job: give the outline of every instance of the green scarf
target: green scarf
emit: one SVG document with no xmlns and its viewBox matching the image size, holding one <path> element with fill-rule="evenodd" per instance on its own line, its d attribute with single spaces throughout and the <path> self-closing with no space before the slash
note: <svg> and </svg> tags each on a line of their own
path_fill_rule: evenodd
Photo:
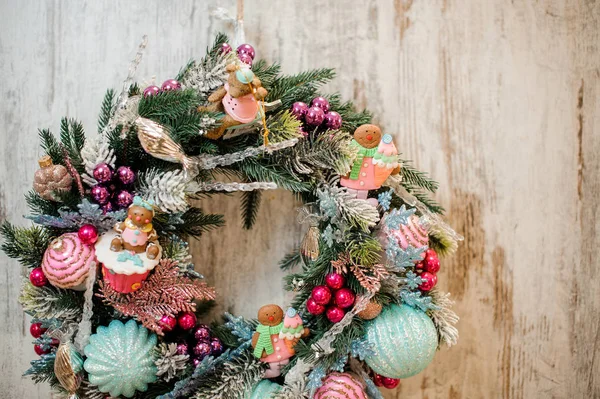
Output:
<svg viewBox="0 0 600 399">
<path fill-rule="evenodd" d="M 255 348 L 254 349 L 254 357 L 261 359 L 263 350 L 266 351 L 267 355 L 274 353 L 274 349 L 271 340 L 271 334 L 279 334 L 283 326 L 283 322 L 282 322 L 276 326 L 268 326 L 260 324 L 257 327 L 255 331 L 259 333 L 259 337 Z"/>
<path fill-rule="evenodd" d="M 357 156 L 354 161 L 349 178 L 352 180 L 357 180 L 359 177 L 360 170 L 365 157 L 370 158 L 374 158 L 377 154 L 377 147 L 368 149 L 360 145 L 357 141 L 353 139 L 351 144 L 358 148 Z"/>
</svg>

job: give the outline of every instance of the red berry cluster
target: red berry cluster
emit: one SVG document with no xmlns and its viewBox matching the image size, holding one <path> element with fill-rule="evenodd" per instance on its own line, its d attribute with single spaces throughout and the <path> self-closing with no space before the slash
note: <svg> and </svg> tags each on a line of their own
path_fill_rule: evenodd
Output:
<svg viewBox="0 0 600 399">
<path fill-rule="evenodd" d="M 355 292 L 349 288 L 345 287 L 346 279 L 342 274 L 334 273 L 329 273 L 325 278 L 326 285 L 320 285 L 313 288 L 311 296 L 307 301 L 306 305 L 308 312 L 314 315 L 319 315 L 325 312 L 326 316 L 330 322 L 337 323 L 341 321 L 345 314 L 347 309 L 353 305 L 356 297 Z"/>
<path fill-rule="evenodd" d="M 379 387 L 384 387 L 388 389 L 393 389 L 397 387 L 400 383 L 400 379 L 393 378 L 389 377 L 385 377 L 376 373 L 373 372 L 373 374 L 372 379 L 375 385 Z"/>
<path fill-rule="evenodd" d="M 48 329 L 42 327 L 42 324 L 38 322 L 39 323 L 32 323 L 30 327 L 30 334 L 36 339 L 41 337 Z M 40 356 L 45 354 L 49 354 L 51 352 L 51 348 L 38 344 L 34 344 L 34 350 L 36 354 Z M 59 345 L 59 341 L 53 337 L 51 344 L 54 348 Z"/>
<path fill-rule="evenodd" d="M 423 291 L 430 291 L 437 283 L 437 273 L 440 269 L 440 262 L 437 253 L 432 249 L 428 249 L 425 253 L 425 258 L 416 265 L 416 269 L 420 276 L 423 281 L 420 286 L 419 289 Z"/>
</svg>

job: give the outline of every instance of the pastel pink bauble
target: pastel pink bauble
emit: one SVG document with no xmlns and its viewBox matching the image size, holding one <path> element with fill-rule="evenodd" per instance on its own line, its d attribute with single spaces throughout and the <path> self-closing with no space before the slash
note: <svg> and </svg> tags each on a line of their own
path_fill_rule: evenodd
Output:
<svg viewBox="0 0 600 399">
<path fill-rule="evenodd" d="M 66 233 L 55 239 L 51 242 L 44 255 L 42 263 L 42 268 L 49 282 L 54 286 L 60 288 L 68 288 L 78 290 L 83 290 L 85 281 L 89 273 L 91 267 L 95 267 L 95 250 L 93 246 L 87 245 L 82 242 L 77 233 Z"/>
<path fill-rule="evenodd" d="M 356 375 L 348 373 L 331 372 L 324 380 L 323 384 L 315 393 L 313 399 L 367 399 L 364 385 Z"/>
<path fill-rule="evenodd" d="M 420 248 L 428 245 L 429 241 L 428 232 L 421 226 L 418 216 L 412 215 L 406 225 L 399 225 L 398 229 L 391 231 L 391 237 L 396 240 L 399 246 L 403 249 L 405 249 L 409 246 Z M 386 233 L 382 229 L 382 234 L 381 238 L 385 237 Z M 422 253 L 422 258 L 425 258 L 425 252 Z"/>
</svg>

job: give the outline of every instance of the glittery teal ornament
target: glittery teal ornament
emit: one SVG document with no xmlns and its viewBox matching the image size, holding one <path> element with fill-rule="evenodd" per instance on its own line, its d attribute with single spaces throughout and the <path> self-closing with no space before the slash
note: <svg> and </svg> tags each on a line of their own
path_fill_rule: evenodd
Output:
<svg viewBox="0 0 600 399">
<path fill-rule="evenodd" d="M 374 353 L 368 355 L 365 360 L 369 367 L 378 374 L 386 377 L 397 378 L 406 378 L 419 373 L 432 361 L 438 345 L 436 329 L 431 319 L 423 312 L 407 305 L 390 305 L 384 309 L 378 317 L 366 323 L 366 341 L 373 346 Z"/>
<path fill-rule="evenodd" d="M 263 380 L 256 384 L 253 388 L 251 393 L 246 395 L 244 399 L 265 399 L 270 398 L 279 391 L 282 387 L 278 384 L 267 380 Z"/>
<path fill-rule="evenodd" d="M 157 343 L 157 337 L 132 319 L 125 324 L 117 320 L 113 320 L 108 327 L 98 327 L 97 332 L 90 337 L 90 343 L 85 347 L 84 352 L 87 357 L 84 363 L 84 368 L 88 372 L 90 384 L 97 385 L 100 392 L 109 393 L 113 398 L 122 395 L 129 398 L 134 396 L 136 391 L 145 392 L 148 388 L 148 384 L 156 381 L 155 355 L 153 350 Z"/>
</svg>

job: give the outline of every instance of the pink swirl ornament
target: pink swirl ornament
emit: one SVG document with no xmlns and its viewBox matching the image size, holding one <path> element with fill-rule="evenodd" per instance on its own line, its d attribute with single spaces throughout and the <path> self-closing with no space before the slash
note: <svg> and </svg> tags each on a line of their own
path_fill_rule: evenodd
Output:
<svg viewBox="0 0 600 399">
<path fill-rule="evenodd" d="M 95 251 L 93 246 L 86 245 L 82 242 L 77 233 L 66 233 L 52 241 L 46 251 L 42 263 L 42 268 L 49 282 L 54 286 L 60 288 L 65 288 L 77 290 L 85 290 L 85 281 L 92 266 L 95 265 Z"/>
<path fill-rule="evenodd" d="M 416 248 L 420 248 L 428 245 L 429 240 L 427 231 L 422 227 L 417 216 L 412 215 L 406 225 L 400 225 L 398 229 L 391 231 L 391 237 L 394 238 L 402 249 L 406 249 L 409 245 Z M 425 258 L 425 252 L 421 255 Z"/>
<path fill-rule="evenodd" d="M 328 375 L 323 382 L 323 385 L 315 392 L 314 399 L 367 399 L 363 384 L 356 375 L 345 373 L 333 372 Z"/>
</svg>

